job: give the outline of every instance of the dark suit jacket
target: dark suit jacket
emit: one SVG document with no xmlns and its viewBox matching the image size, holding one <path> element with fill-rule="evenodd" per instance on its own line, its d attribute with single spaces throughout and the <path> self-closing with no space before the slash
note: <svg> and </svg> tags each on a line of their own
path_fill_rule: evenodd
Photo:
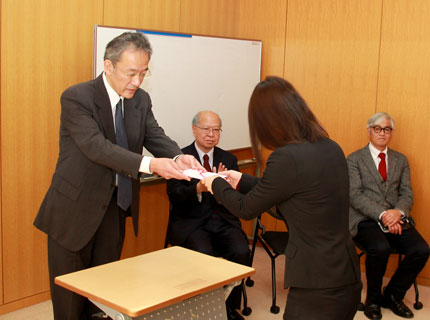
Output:
<svg viewBox="0 0 430 320">
<path fill-rule="evenodd" d="M 137 224 L 139 209 L 139 170 L 144 145 L 156 157 L 171 157 L 182 153 L 176 143 L 166 136 L 153 116 L 150 97 L 144 90 L 138 90 L 132 99 L 124 99 L 124 117 L 128 140 L 129 151 L 115 144 L 116 142 L 111 104 L 101 75 L 94 80 L 72 86 L 63 93 L 61 99 L 61 116 L 59 149 L 59 155 L 52 181 L 34 222 L 35 226 L 50 236 L 66 249 L 77 251 L 84 247 L 95 233 L 105 213 L 115 187 L 116 172 L 121 172 L 133 178 L 133 201 L 131 207 L 135 232 L 137 233 Z"/>
<path fill-rule="evenodd" d="M 169 221 L 168 239 L 171 244 L 176 245 L 182 245 L 191 232 L 205 224 L 209 217 L 213 214 L 217 214 L 231 224 L 242 230 L 240 220 L 229 212 L 226 208 L 218 204 L 210 193 L 206 192 L 202 192 L 202 202 L 199 203 L 196 192 L 196 186 L 199 180 L 194 178 L 190 182 L 183 180 L 170 179 L 167 183 L 167 191 L 171 205 Z M 234 155 L 215 146 L 213 157 L 213 166 L 217 167 L 221 161 L 228 169 L 238 170 L 237 159 Z M 192 144 L 182 149 L 183 153 L 193 155 L 197 160 L 199 158 L 194 142 Z"/>
<path fill-rule="evenodd" d="M 357 233 L 357 226 L 359 222 L 368 219 L 378 220 L 381 213 L 386 210 L 396 208 L 401 210 L 406 216 L 410 216 L 410 212 L 413 202 L 413 195 L 410 178 L 410 171 L 407 158 L 402 154 L 391 149 L 387 150 L 388 160 L 387 180 L 384 182 L 375 165 L 370 152 L 369 145 L 349 155 L 347 159 L 350 179 L 350 220 L 349 224 L 351 233 L 354 237 Z"/>
<path fill-rule="evenodd" d="M 276 205 L 288 225 L 289 237 L 286 254 L 285 286 L 308 288 L 334 288 L 348 285 L 359 281 L 360 275 L 358 257 L 348 229 L 348 210 L 349 206 L 348 195 L 349 184 L 347 167 L 344 155 L 340 147 L 328 138 L 315 143 L 306 142 L 287 145 L 277 149 L 271 154 L 267 162 L 267 166 L 261 179 L 247 175 L 242 176 L 239 192 L 230 187 L 226 181 L 220 178 L 215 179 L 212 186 L 215 198 L 234 214 L 245 219 L 252 219 Z"/>
</svg>

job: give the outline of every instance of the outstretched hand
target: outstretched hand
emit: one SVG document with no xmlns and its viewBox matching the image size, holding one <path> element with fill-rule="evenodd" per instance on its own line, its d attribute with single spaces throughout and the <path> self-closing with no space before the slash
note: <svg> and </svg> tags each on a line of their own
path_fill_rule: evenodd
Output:
<svg viewBox="0 0 430 320">
<path fill-rule="evenodd" d="M 212 194 L 213 194 L 212 185 L 214 179 L 218 178 L 218 176 L 214 175 L 210 176 L 205 178 L 206 179 L 200 180 L 200 182 L 207 190 L 209 192 Z"/>
<path fill-rule="evenodd" d="M 190 155 L 183 154 L 178 157 L 177 156 L 176 162 L 180 170 L 193 169 L 200 169 L 204 170 L 204 169 L 200 163 L 194 156 Z"/>
<path fill-rule="evenodd" d="M 242 173 L 238 171 L 232 170 L 229 170 L 220 172 L 219 173 L 226 176 L 226 180 L 232 187 L 232 188 L 236 189 L 238 184 L 242 177 Z"/>
<path fill-rule="evenodd" d="M 150 164 L 150 170 L 166 179 L 172 179 L 185 180 L 190 181 L 190 178 L 182 173 L 180 166 L 172 159 L 166 158 L 152 158 Z"/>
</svg>

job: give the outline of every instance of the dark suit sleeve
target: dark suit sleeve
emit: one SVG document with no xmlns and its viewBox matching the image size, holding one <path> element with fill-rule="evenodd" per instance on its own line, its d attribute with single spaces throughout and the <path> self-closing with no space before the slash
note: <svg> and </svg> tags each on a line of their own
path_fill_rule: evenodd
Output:
<svg viewBox="0 0 430 320">
<path fill-rule="evenodd" d="M 96 163 L 102 165 L 131 176 L 137 179 L 138 175 L 138 170 L 142 159 L 142 155 L 127 150 L 113 143 L 106 138 L 95 118 L 97 114 L 93 103 L 85 100 L 90 98 L 87 98 L 82 95 L 79 88 L 75 86 L 70 88 L 64 92 L 61 98 L 61 120 L 60 135 L 70 135 L 76 146 L 87 158 Z"/>
<path fill-rule="evenodd" d="M 260 178 L 251 175 L 245 174 L 243 174 L 241 180 L 240 179 L 239 191 L 244 194 L 248 192 L 258 183 L 259 179 Z"/>
<path fill-rule="evenodd" d="M 400 210 L 407 216 L 409 216 L 410 211 L 413 204 L 413 193 L 411 185 L 410 174 L 410 169 L 409 164 L 407 158 L 403 155 L 399 187 L 398 190 L 398 198 L 396 203 L 394 207 Z"/>
<path fill-rule="evenodd" d="M 262 178 L 258 180 L 246 175 L 242 177 L 244 185 L 239 186 L 242 192 L 234 190 L 225 180 L 218 178 L 213 181 L 212 187 L 216 200 L 229 210 L 233 214 L 243 219 L 248 220 L 252 219 L 288 198 L 292 195 L 297 186 L 296 172 L 294 160 L 286 149 L 278 149 L 272 153 L 267 162 L 267 166 Z M 250 191 L 245 194 L 241 193 L 248 189 Z"/>
</svg>

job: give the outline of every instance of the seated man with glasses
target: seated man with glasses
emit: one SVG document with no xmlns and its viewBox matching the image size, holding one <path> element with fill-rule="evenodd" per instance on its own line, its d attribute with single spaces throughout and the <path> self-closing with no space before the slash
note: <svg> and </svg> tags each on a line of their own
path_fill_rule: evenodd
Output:
<svg viewBox="0 0 430 320">
<path fill-rule="evenodd" d="M 349 155 L 347 159 L 350 178 L 350 230 L 354 240 L 366 253 L 366 262 L 367 294 L 364 312 L 369 319 L 382 319 L 380 307 L 389 308 L 397 315 L 404 318 L 410 318 L 414 316 L 412 312 L 403 302 L 403 298 L 419 273 L 424 267 L 429 255 L 429 246 L 415 228 L 410 213 L 413 202 L 413 194 L 411 186 L 409 165 L 406 156 L 387 147 L 394 133 L 394 122 L 388 113 L 381 112 L 374 115 L 368 120 L 367 129 L 370 143 L 363 148 Z M 405 256 L 382 293 L 382 284 L 392 245 L 396 248 Z"/>
<path fill-rule="evenodd" d="M 198 179 L 193 179 L 189 182 L 171 179 L 167 183 L 167 191 L 171 205 L 167 240 L 170 244 L 184 247 L 213 256 L 219 256 L 231 261 L 245 265 L 249 265 L 250 253 L 247 238 L 241 227 L 240 220 L 217 202 L 214 197 Z M 221 132 L 221 120 L 216 113 L 209 111 L 201 111 L 192 119 L 192 130 L 195 140 L 192 144 L 182 149 L 184 154 L 189 154 L 200 160 L 203 166 L 209 171 L 230 169 L 239 170 L 236 157 L 230 153 L 217 147 Z M 233 289 L 226 302 L 228 319 L 244 319 L 235 309 L 240 309 L 242 288 L 238 286 Z"/>
</svg>

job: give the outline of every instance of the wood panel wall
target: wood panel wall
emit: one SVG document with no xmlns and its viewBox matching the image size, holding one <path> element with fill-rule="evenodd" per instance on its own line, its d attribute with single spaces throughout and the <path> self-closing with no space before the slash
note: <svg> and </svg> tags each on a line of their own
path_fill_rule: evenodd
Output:
<svg viewBox="0 0 430 320">
<path fill-rule="evenodd" d="M 395 121 L 396 128 L 392 139 L 391 146 L 405 154 L 410 162 L 412 184 L 414 195 L 414 205 L 412 209 L 412 214 L 416 221 L 417 228 L 426 240 L 430 244 L 430 217 L 428 213 L 428 208 L 430 204 L 430 167 L 429 162 L 430 150 L 430 26 L 428 22 L 430 17 L 430 2 L 425 0 L 384 0 L 381 34 L 381 48 L 378 84 L 377 105 L 377 111 L 385 111 L 391 114 Z M 420 277 L 430 286 L 430 263 L 427 264 Z"/>
<path fill-rule="evenodd" d="M 59 98 L 61 93 L 67 86 L 91 77 L 92 63 L 92 44 L 91 31 L 94 24 L 102 22 L 103 1 L 59 1 L 45 0 L 37 1 L 27 0 L 18 2 L 2 0 L 1 82 L 2 88 L 1 104 L 2 192 L 2 205 L 3 279 L 4 305 L 13 302 L 23 297 L 27 297 L 47 290 L 48 275 L 46 259 L 46 237 L 32 226 L 33 219 L 50 182 L 58 153 L 59 110 Z"/>
<path fill-rule="evenodd" d="M 269 1 L 259 0 L 75 0 L 20 0 L 1 0 L 1 133 L 1 187 L 1 254 L 0 314 L 49 297 L 46 257 L 46 237 L 32 226 L 33 219 L 50 182 L 58 152 L 59 98 L 62 91 L 72 84 L 90 79 L 92 68 L 92 27 L 96 24 L 263 40 L 262 78 L 268 75 L 284 76 L 296 86 L 334 139 L 339 142 L 347 155 L 367 143 L 365 124 L 368 117 L 376 111 L 389 111 L 397 121 L 392 146 L 407 155 L 410 160 L 415 198 L 413 213 L 426 240 L 430 242 L 430 220 L 425 210 L 430 204 L 427 182 L 430 174 L 426 159 L 430 157 L 428 132 L 430 91 L 429 33 L 430 4 L 425 0 L 273 0 Z M 145 230 L 136 240 L 128 231 L 123 256 L 162 248 L 167 220 L 167 198 L 164 184 L 141 189 L 142 216 L 140 223 Z M 430 285 L 430 266 L 421 273 L 420 281 Z M 267 219 L 270 228 L 283 228 L 274 221 Z"/>
<path fill-rule="evenodd" d="M 2 155 L 1 142 L 1 129 L 0 132 L 0 252 L 4 251 L 3 250 L 2 241 L 2 232 L 1 234 L 2 226 L 1 220 L 2 212 L 2 201 L 1 197 L 2 191 L 2 181 L 1 172 L 2 164 L 2 160 L 1 153 Z M 3 262 L 2 255 L 0 255 L 0 300 L 2 303 L 3 299 L 3 280 L 2 282 L 3 276 L 2 278 L 3 270 Z M 0 1 L 0 31 L 1 31 L 2 19 L 2 11 L 1 0 Z M 0 76 L 0 98 L 1 96 L 1 90 L 2 76 Z M 0 130 L 1 128 L 1 109 L 0 111 Z M 0 62 L 2 61 L 1 56 L 2 58 L 2 54 L 0 49 Z M 0 44 L 2 39 L 1 35 L 1 32 L 0 33 Z M 0 67 L 0 72 L 1 70 L 1 65 Z M 0 108 L 1 106 L 1 101 L 0 103 Z"/>
<path fill-rule="evenodd" d="M 359 1 L 327 0 L 289 0 L 288 7 L 284 77 L 295 85 L 296 89 L 301 93 L 332 138 L 342 146 L 347 155 L 368 141 L 363 129 L 368 117 L 374 113 L 376 100 L 381 15 L 382 0 L 367 0 Z"/>
</svg>

